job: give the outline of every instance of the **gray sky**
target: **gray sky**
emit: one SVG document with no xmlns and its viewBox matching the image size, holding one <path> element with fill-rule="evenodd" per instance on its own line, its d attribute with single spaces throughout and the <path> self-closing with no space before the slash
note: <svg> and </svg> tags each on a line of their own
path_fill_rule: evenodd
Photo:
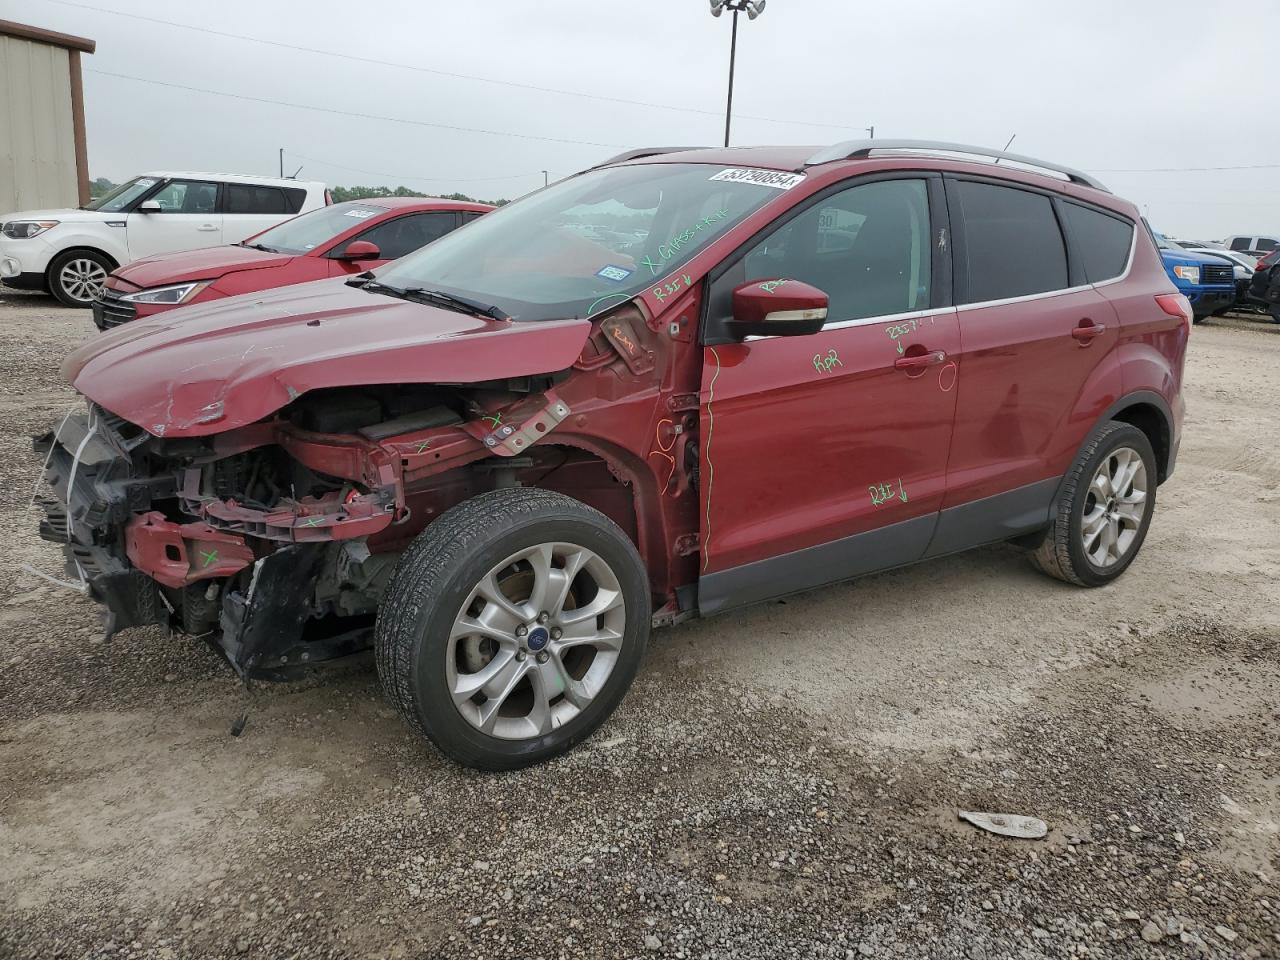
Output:
<svg viewBox="0 0 1280 960">
<path fill-rule="evenodd" d="M 150 168 L 275 174 L 278 147 L 285 147 L 287 172 L 333 184 L 400 184 L 431 192 L 515 197 L 541 184 L 543 168 L 562 176 L 630 146 L 721 142 L 730 18 L 712 19 L 705 0 L 308 0 L 304 3 L 224 0 L 217 5 L 140 0 L 0 0 L 0 17 L 96 39 L 99 52 L 84 59 L 90 174 L 120 180 Z M 1195 0 L 899 0 L 769 0 L 765 14 L 740 24 L 734 143 L 827 143 L 860 136 L 874 123 L 877 137 L 915 137 L 1001 146 L 1016 132 L 1013 150 L 1083 168 L 1145 209 L 1156 229 L 1187 238 L 1214 239 L 1233 233 L 1280 232 L 1280 128 L 1261 107 L 1280 26 L 1280 4 L 1272 0 L 1226 5 Z M 358 114 L 413 120 L 413 124 L 337 115 L 125 80 L 108 73 Z M 139 20 L 140 16 L 374 60 L 376 64 L 293 50 Z M 1118 173 L 1156 168 L 1261 166 L 1272 169 Z M 506 83 L 578 92 L 609 100 L 537 91 Z M 463 79 L 389 64 L 488 78 L 502 83 Z"/>
</svg>

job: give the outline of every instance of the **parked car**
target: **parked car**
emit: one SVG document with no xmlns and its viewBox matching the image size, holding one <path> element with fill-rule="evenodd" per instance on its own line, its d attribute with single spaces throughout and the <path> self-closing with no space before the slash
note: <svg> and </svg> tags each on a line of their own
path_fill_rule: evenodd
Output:
<svg viewBox="0 0 1280 960">
<path fill-rule="evenodd" d="M 1159 233 L 1153 233 L 1168 275 L 1191 304 L 1194 312 L 1194 323 L 1199 324 L 1207 317 L 1230 308 L 1236 302 L 1235 264 L 1225 258 L 1183 248 Z"/>
<path fill-rule="evenodd" d="M 93 302 L 93 319 L 100 330 L 186 305 L 328 277 L 353 275 L 407 254 L 493 209 L 490 205 L 429 198 L 388 198 L 343 202 L 305 213 L 234 245 L 164 255 L 135 262 L 110 273 L 99 298 Z"/>
<path fill-rule="evenodd" d="M 1249 254 L 1257 258 L 1280 249 L 1280 236 L 1274 235 L 1232 235 L 1222 241 L 1222 245 L 1232 250 Z"/>
<path fill-rule="evenodd" d="M 89 403 L 37 442 L 51 490 L 40 535 L 63 546 L 69 576 L 107 609 L 109 632 L 153 622 L 209 637 L 242 676 L 273 676 L 373 644 L 385 692 L 410 724 L 460 763 L 497 770 L 551 758 L 589 735 L 615 708 L 637 672 L 651 626 L 724 611 L 987 543 L 1017 539 L 1044 573 L 1083 587 L 1110 584 L 1135 560 L 1152 519 L 1157 487 L 1173 472 L 1181 436 L 1183 367 L 1193 310 L 1169 280 L 1138 210 L 1083 173 L 994 150 L 917 141 L 872 140 L 827 147 L 632 151 L 515 202 L 402 259 L 358 277 L 327 280 L 184 308 L 179 322 L 127 326 L 93 339 L 68 357 L 62 371 Z M 580 223 L 612 224 L 623 211 L 649 229 L 644 244 L 620 252 L 608 230 L 587 240 Z"/>
<path fill-rule="evenodd" d="M 1174 244 L 1185 249 L 1192 250 L 1205 255 L 1216 257 L 1232 264 L 1235 288 L 1235 298 L 1233 303 L 1229 306 L 1219 308 L 1214 314 L 1220 314 L 1232 309 L 1256 311 L 1260 306 L 1249 293 L 1250 286 L 1256 267 L 1257 259 L 1247 254 L 1195 241 L 1167 238 Z"/>
<path fill-rule="evenodd" d="M 1261 304 L 1275 322 L 1280 323 L 1280 266 L 1280 250 L 1276 255 L 1259 261 L 1259 266 L 1251 282 L 1250 293 L 1251 297 Z"/>
<path fill-rule="evenodd" d="M 119 266 L 154 255 L 237 242 L 293 216 L 326 205 L 329 197 L 323 183 L 219 174 L 158 172 L 135 178 L 80 209 L 24 211 L 0 217 L 0 280 L 11 288 L 49 291 L 67 306 L 88 307 L 97 296 L 108 274 Z"/>
</svg>

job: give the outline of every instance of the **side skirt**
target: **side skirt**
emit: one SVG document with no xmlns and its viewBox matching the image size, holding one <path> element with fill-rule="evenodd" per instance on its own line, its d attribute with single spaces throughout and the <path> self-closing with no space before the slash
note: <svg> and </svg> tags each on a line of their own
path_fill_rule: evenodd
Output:
<svg viewBox="0 0 1280 960">
<path fill-rule="evenodd" d="M 699 581 L 699 613 L 706 616 L 749 604 L 780 597 L 920 560 L 932 536 L 937 520 L 937 514 L 930 514 L 845 538 L 702 576 Z"/>
<path fill-rule="evenodd" d="M 943 510 L 938 514 L 911 519 L 860 534 L 700 577 L 698 591 L 698 613 L 705 616 L 776 598 L 988 544 L 1009 540 L 1044 528 L 1049 523 L 1051 508 L 1062 478 L 1050 478 L 1011 491 Z"/>
</svg>

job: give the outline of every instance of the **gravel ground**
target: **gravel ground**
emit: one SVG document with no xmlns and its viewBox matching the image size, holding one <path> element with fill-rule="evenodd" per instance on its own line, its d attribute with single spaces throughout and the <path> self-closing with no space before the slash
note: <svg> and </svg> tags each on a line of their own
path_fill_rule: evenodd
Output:
<svg viewBox="0 0 1280 960">
<path fill-rule="evenodd" d="M 101 642 L 94 606 L 18 570 L 19 562 L 57 572 L 56 549 L 37 540 L 28 501 L 38 465 L 28 438 L 61 415 L 71 398 L 56 369 L 67 349 L 93 332 L 88 317 L 43 297 L 0 294 L 0 531 L 8 556 L 0 580 L 0 957 L 722 958 L 1280 957 L 1280 427 L 1279 326 L 1237 317 L 1195 328 L 1188 370 L 1189 420 L 1176 476 L 1164 487 L 1142 556 L 1119 583 L 1099 591 L 1078 591 L 1035 574 L 1013 547 L 982 550 L 657 634 L 637 684 L 613 720 L 571 756 L 520 774 L 483 775 L 452 767 L 411 735 L 382 700 L 370 659 L 357 660 L 294 684 L 256 687 L 251 699 L 202 643 L 149 629 Z M 1038 842 L 993 837 L 956 820 L 957 808 L 1040 816 L 1052 829 Z M 247 706 L 250 724 L 238 740 L 227 729 Z"/>
</svg>

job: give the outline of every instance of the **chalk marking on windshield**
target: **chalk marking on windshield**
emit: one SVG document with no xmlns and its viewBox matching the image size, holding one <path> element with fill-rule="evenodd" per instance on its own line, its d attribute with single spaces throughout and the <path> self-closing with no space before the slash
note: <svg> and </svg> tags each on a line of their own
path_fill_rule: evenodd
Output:
<svg viewBox="0 0 1280 960">
<path fill-rule="evenodd" d="M 630 299 L 630 295 L 623 293 L 611 293 L 603 296 L 594 301 L 588 308 L 585 316 L 589 318 L 595 315 L 597 306 L 605 301 L 612 299 L 619 299 L 620 303 Z"/>
<path fill-rule="evenodd" d="M 729 211 L 723 208 L 708 216 L 703 218 L 692 227 L 673 237 L 667 242 L 658 245 L 657 254 L 660 259 L 657 263 L 648 254 L 643 258 L 642 264 L 649 267 L 652 276 L 659 274 L 665 264 L 676 258 L 683 248 L 697 238 L 699 231 L 713 229 L 716 224 L 728 219 Z"/>
</svg>

